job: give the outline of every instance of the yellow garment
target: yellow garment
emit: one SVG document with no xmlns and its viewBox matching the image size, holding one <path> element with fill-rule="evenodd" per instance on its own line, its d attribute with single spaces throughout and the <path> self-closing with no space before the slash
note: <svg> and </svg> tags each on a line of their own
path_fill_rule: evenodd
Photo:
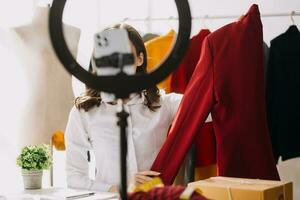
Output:
<svg viewBox="0 0 300 200">
<path fill-rule="evenodd" d="M 65 147 L 64 132 L 59 130 L 55 132 L 54 132 L 51 139 L 52 139 L 52 144 L 56 149 L 56 150 L 60 151 L 64 151 L 65 149 Z"/>
<path fill-rule="evenodd" d="M 217 173 L 217 165 L 209 165 L 211 166 L 201 167 L 195 168 L 195 181 L 202 180 L 212 177 L 219 175 Z"/>
<path fill-rule="evenodd" d="M 159 63 L 160 64 L 164 60 L 169 52 L 172 48 L 173 46 L 173 42 L 176 35 L 176 31 L 172 30 L 167 33 L 168 34 L 153 39 L 145 43 L 146 50 L 147 52 L 147 71 L 151 71 L 155 69 Z M 164 89 L 168 94 L 170 91 L 171 75 L 169 75 L 166 79 L 159 83 L 158 86 L 160 89 Z"/>
<path fill-rule="evenodd" d="M 142 184 L 140 184 L 136 186 L 133 186 L 135 187 L 128 192 L 148 192 L 152 189 L 156 187 L 164 187 L 164 185 L 161 179 L 162 178 L 157 177 L 153 177 L 155 178 L 151 178 L 153 179 Z"/>
</svg>

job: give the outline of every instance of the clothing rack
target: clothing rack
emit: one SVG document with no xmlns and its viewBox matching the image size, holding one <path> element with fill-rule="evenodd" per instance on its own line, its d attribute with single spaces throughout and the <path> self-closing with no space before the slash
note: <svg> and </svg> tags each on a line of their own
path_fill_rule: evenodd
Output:
<svg viewBox="0 0 300 200">
<path fill-rule="evenodd" d="M 202 16 L 198 16 L 192 17 L 192 20 L 197 20 L 214 19 L 237 19 L 243 15 L 204 15 Z M 133 21 L 139 22 L 137 21 L 147 21 L 167 21 L 178 20 L 178 17 L 175 17 L 171 16 L 167 18 L 153 18 L 149 17 L 143 18 L 124 18 L 122 21 L 122 22 Z M 291 11 L 293 12 L 289 13 L 275 13 L 261 14 L 262 19 L 263 18 L 274 17 L 289 17 L 300 16 L 300 12 Z"/>
</svg>

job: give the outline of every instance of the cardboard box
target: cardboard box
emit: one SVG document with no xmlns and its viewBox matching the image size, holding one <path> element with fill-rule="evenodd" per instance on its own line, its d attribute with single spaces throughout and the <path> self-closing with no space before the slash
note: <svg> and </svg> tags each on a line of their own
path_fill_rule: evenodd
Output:
<svg viewBox="0 0 300 200">
<path fill-rule="evenodd" d="M 187 187 L 195 187 L 199 188 L 202 194 L 206 197 L 213 200 L 293 200 L 292 182 L 278 181 L 273 181 L 254 179 L 233 178 L 225 177 L 211 177 L 211 178 L 195 182 L 189 183 Z"/>
</svg>

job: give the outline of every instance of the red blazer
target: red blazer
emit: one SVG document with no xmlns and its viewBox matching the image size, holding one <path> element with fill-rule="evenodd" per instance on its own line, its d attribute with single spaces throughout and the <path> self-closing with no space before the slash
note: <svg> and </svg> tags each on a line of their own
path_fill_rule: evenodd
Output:
<svg viewBox="0 0 300 200">
<path fill-rule="evenodd" d="M 205 40 L 202 49 L 202 53 L 198 64 L 186 90 L 174 122 L 167 139 L 157 157 L 151 169 L 162 173 L 161 177 L 165 184 L 172 184 L 180 166 L 196 134 L 203 125 L 209 113 L 211 111 L 217 147 L 217 156 L 218 174 L 222 176 L 279 180 L 279 176 L 276 167 L 272 153 L 271 144 L 266 123 L 264 81 L 263 58 L 263 49 L 262 26 L 259 11 L 257 5 L 253 5 L 245 16 L 238 21 L 225 26 L 209 35 Z"/>
<path fill-rule="evenodd" d="M 210 31 L 206 29 L 203 29 L 196 35 L 191 38 L 188 49 L 183 59 L 178 67 L 175 72 L 172 73 L 171 82 L 171 92 L 181 93 L 183 94 L 190 80 L 199 60 L 201 53 L 201 47 L 204 40 L 210 33 Z M 213 130 L 212 123 L 210 122 L 204 125 L 199 131 L 195 139 L 196 151 L 196 167 L 200 167 L 207 166 L 214 164 L 216 164 L 216 151 L 215 138 Z"/>
<path fill-rule="evenodd" d="M 199 60 L 201 53 L 201 47 L 203 42 L 206 37 L 206 36 L 210 34 L 210 31 L 206 29 L 202 29 L 197 35 L 193 36 L 190 40 L 188 49 L 183 59 L 177 69 L 172 73 L 171 82 L 171 92 L 181 93 L 183 94 L 194 71 Z"/>
</svg>

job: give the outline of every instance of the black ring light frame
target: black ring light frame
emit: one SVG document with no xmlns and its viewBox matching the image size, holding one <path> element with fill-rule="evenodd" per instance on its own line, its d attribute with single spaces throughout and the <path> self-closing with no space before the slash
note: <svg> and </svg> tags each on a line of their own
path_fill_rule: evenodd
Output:
<svg viewBox="0 0 300 200">
<path fill-rule="evenodd" d="M 66 69 L 66 70 L 88 86 L 97 90 L 105 92 L 114 93 L 117 98 L 126 98 L 131 93 L 140 91 L 146 88 L 150 88 L 165 79 L 171 72 L 175 70 L 185 53 L 189 43 L 191 28 L 191 15 L 188 0 L 175 0 L 178 12 L 179 20 L 179 28 L 176 42 L 174 45 L 172 50 L 169 55 L 159 67 L 151 73 L 143 75 L 119 76 L 101 76 L 101 77 L 91 74 L 79 65 L 70 52 L 64 38 L 62 24 L 62 19 L 63 11 L 67 0 L 54 0 L 50 12 L 49 26 L 50 30 L 50 37 L 55 51 L 59 59 Z"/>
</svg>

